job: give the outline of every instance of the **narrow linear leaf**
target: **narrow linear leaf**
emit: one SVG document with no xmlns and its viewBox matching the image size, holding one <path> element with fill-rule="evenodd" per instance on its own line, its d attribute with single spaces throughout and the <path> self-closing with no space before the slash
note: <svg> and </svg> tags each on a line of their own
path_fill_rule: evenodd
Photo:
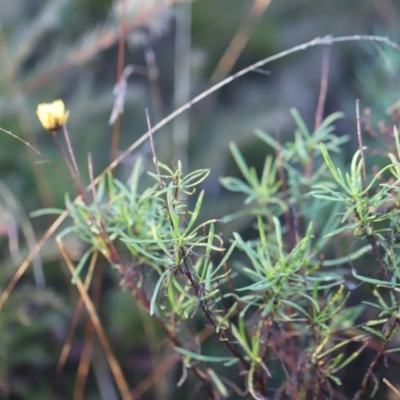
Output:
<svg viewBox="0 0 400 400">
<path fill-rule="evenodd" d="M 150 306 L 150 315 L 154 315 L 156 302 L 159 291 L 162 284 L 168 272 L 168 270 L 165 270 L 159 278 L 157 282 L 151 299 Z"/>
</svg>

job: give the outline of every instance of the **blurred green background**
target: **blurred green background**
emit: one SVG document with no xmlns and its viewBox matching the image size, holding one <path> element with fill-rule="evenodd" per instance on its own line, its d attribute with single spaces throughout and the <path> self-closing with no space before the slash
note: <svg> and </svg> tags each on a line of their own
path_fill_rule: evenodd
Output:
<svg viewBox="0 0 400 400">
<path fill-rule="evenodd" d="M 0 0 L 0 127 L 15 134 L 36 147 L 64 171 L 64 167 L 50 134 L 40 126 L 35 113 L 37 104 L 62 98 L 70 112 L 68 127 L 84 179 L 88 183 L 87 154 L 92 153 L 96 175 L 109 164 L 113 128 L 108 123 L 115 99 L 113 92 L 117 74 L 118 42 L 121 23 L 120 9 L 127 8 L 123 22 L 126 30 L 125 65 L 132 64 L 135 70 L 128 80 L 124 113 L 121 122 L 119 151 L 123 151 L 146 131 L 145 108 L 149 108 L 153 125 L 177 108 L 224 77 L 255 62 L 318 36 L 366 34 L 385 35 L 395 42 L 400 43 L 400 4 L 398 0 L 274 0 L 270 3 L 264 0 L 201 0 L 176 3 L 172 0 L 128 0 L 124 3 L 107 0 Z M 206 194 L 204 218 L 220 218 L 239 208 L 242 200 L 223 191 L 217 181 L 221 175 L 239 175 L 228 151 L 228 141 L 235 141 L 254 166 L 261 167 L 267 150 L 252 133 L 255 128 L 278 134 L 285 140 L 293 133 L 294 125 L 289 113 L 290 107 L 297 107 L 309 126 L 313 128 L 320 87 L 323 47 L 315 47 L 294 54 L 267 65 L 268 73 L 251 72 L 208 97 L 160 130 L 155 137 L 159 160 L 168 164 L 181 158 L 185 171 L 207 167 L 213 172 L 205 184 Z M 59 355 L 67 334 L 78 296 L 62 263 L 55 243 L 50 241 L 35 264 L 21 280 L 0 314 L 0 399 L 42 399 L 48 395 Z M 52 217 L 28 218 L 30 212 L 45 207 L 63 207 L 65 192 L 74 192 L 51 166 L 19 141 L 0 130 L 0 291 L 5 288 L 24 256 L 51 223 Z M 371 107 L 373 125 L 386 118 L 386 109 L 400 99 L 400 57 L 392 50 L 366 42 L 346 42 L 329 47 L 329 83 L 324 115 L 343 110 L 347 117 L 338 124 L 338 133 L 352 136 L 349 153 L 356 147 L 355 100 L 360 99 L 362 109 Z M 138 386 L 153 369 L 150 347 L 161 361 L 169 356 L 168 346 L 156 348 L 162 337 L 135 304 L 130 294 L 120 290 L 113 272 L 106 269 L 99 311 L 110 341 L 132 389 Z M 95 341 L 93 362 L 86 385 L 84 399 L 118 399 L 100 345 Z M 71 399 L 86 325 L 82 322 L 78 326 L 66 366 L 55 389 L 55 398 Z M 187 399 L 190 387 L 175 388 L 181 372 L 179 363 L 160 378 L 159 384 L 136 397 L 146 399 Z M 127 182 L 137 154 L 149 155 L 149 146 L 145 143 L 116 169 L 120 180 Z M 222 228 L 227 236 L 231 230 L 246 230 L 246 220 Z M 82 247 L 77 241 L 68 243 L 78 259 Z M 232 41 L 237 45 L 227 58 L 220 60 Z M 352 391 L 352 381 L 343 379 Z"/>
</svg>

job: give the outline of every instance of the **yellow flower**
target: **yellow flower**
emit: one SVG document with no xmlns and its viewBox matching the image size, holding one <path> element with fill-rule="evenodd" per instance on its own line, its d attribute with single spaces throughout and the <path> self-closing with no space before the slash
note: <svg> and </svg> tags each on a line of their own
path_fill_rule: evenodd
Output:
<svg viewBox="0 0 400 400">
<path fill-rule="evenodd" d="M 42 125 L 45 129 L 50 131 L 54 131 L 59 129 L 66 124 L 69 115 L 69 111 L 65 110 L 65 106 L 63 100 L 57 100 L 52 103 L 43 103 L 38 105 L 36 111 L 38 118 Z"/>
</svg>

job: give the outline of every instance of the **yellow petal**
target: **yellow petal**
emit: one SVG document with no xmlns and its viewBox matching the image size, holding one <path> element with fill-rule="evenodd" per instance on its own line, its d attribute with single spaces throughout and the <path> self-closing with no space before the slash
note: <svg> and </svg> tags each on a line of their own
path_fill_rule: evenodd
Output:
<svg viewBox="0 0 400 400">
<path fill-rule="evenodd" d="M 69 116 L 69 111 L 65 110 L 65 106 L 62 100 L 56 100 L 52 103 L 42 103 L 37 106 L 37 115 L 40 122 L 45 129 L 51 131 L 57 130 L 66 124 Z"/>
</svg>

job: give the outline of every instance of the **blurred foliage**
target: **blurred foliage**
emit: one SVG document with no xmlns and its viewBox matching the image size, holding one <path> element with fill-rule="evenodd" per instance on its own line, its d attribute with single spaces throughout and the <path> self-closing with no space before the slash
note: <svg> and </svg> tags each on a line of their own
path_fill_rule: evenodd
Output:
<svg viewBox="0 0 400 400">
<path fill-rule="evenodd" d="M 88 184 L 87 153 L 93 154 L 95 174 L 109 164 L 112 129 L 107 123 L 114 103 L 113 89 L 116 79 L 121 15 L 110 0 L 12 0 L 0 0 L 0 127 L 14 133 L 35 146 L 60 167 L 64 168 L 50 135 L 41 128 L 35 114 L 36 104 L 63 98 L 73 117 L 69 122 L 69 128 L 84 182 Z M 314 48 L 280 60 L 268 66 L 270 76 L 253 72 L 241 78 L 186 112 L 190 118 L 188 165 L 183 165 L 183 173 L 208 167 L 211 175 L 201 186 L 208 193 L 199 218 L 205 220 L 229 215 L 241 208 L 243 197 L 235 196 L 219 185 L 220 176 L 240 177 L 240 169 L 231 159 L 228 142 L 232 140 L 245 159 L 250 160 L 261 177 L 266 150 L 274 157 L 274 149 L 265 149 L 251 132 L 256 128 L 273 133 L 283 143 L 291 140 L 295 124 L 288 110 L 296 106 L 308 126 L 312 126 L 319 93 L 321 71 L 322 49 Z M 47 395 L 78 297 L 55 244 L 52 240 L 41 253 L 41 258 L 23 278 L 0 313 L 0 388 L 1 398 L 42 399 Z M 125 65 L 133 64 L 136 70 L 129 79 L 121 128 L 121 151 L 147 130 L 144 108 L 150 108 L 154 123 L 176 107 L 173 100 L 175 14 L 179 6 L 168 0 L 127 0 Z M 355 34 L 384 34 L 398 43 L 400 39 L 400 6 L 396 0 L 319 1 L 315 0 L 274 0 L 253 30 L 248 43 L 235 64 L 234 71 L 270 55 L 317 36 Z M 52 216 L 41 216 L 30 221 L 24 214 L 43 207 L 63 208 L 66 191 L 73 198 L 73 191 L 52 167 L 20 142 L 0 131 L 0 232 L 1 288 L 6 286 L 22 259 L 36 241 L 30 223 L 38 238 L 50 224 Z M 399 97 L 399 53 L 368 43 L 345 43 L 329 48 L 329 86 L 324 115 L 340 110 L 347 116 L 337 122 L 338 137 L 350 134 L 350 143 L 345 149 L 355 149 L 355 99 L 360 98 L 362 108 L 370 107 L 362 123 L 374 142 L 372 150 L 385 149 L 373 135 L 383 138 L 391 124 Z M 152 371 L 155 360 L 168 357 L 168 351 L 157 347 L 161 334 L 137 308 L 131 297 L 116 288 L 116 275 L 106 270 L 99 309 L 108 337 L 133 388 Z M 241 0 L 200 0 L 192 3 L 191 94 L 196 95 L 206 88 L 212 73 L 253 3 Z M 71 398 L 78 363 L 84 340 L 85 323 L 79 323 L 70 356 L 56 390 L 58 398 Z M 167 383 L 179 381 L 180 369 L 171 367 L 165 379 L 142 398 L 186 398 L 189 387 L 177 388 Z M 167 126 L 155 137 L 159 159 L 169 166 L 173 157 L 172 127 Z M 253 219 L 245 216 L 218 227 L 223 237 L 229 237 L 232 231 L 240 232 L 245 238 L 254 236 Z M 99 381 L 109 382 L 109 369 L 98 362 L 87 382 L 85 399 L 97 398 Z M 125 184 L 129 180 L 138 154 L 143 156 L 145 169 L 149 168 L 148 145 L 144 145 L 118 168 L 118 179 Z M 154 50 L 158 79 L 151 80 L 144 52 Z M 77 260 L 88 248 L 70 239 L 68 250 Z M 343 239 L 340 246 L 332 248 L 332 256 L 345 253 L 352 245 L 351 239 Z M 312 215 L 317 225 L 328 218 L 328 210 L 322 209 Z M 342 165 L 349 163 L 351 156 L 333 159 Z M 344 384 L 352 393 L 354 382 L 344 377 Z M 350 301 L 359 302 L 364 293 L 351 296 Z M 374 161 L 382 167 L 383 160 L 375 156 Z M 213 343 L 209 340 L 206 345 L 212 354 Z M 97 360 L 102 357 L 97 343 Z M 152 337 L 150 345 L 145 336 Z"/>
</svg>

